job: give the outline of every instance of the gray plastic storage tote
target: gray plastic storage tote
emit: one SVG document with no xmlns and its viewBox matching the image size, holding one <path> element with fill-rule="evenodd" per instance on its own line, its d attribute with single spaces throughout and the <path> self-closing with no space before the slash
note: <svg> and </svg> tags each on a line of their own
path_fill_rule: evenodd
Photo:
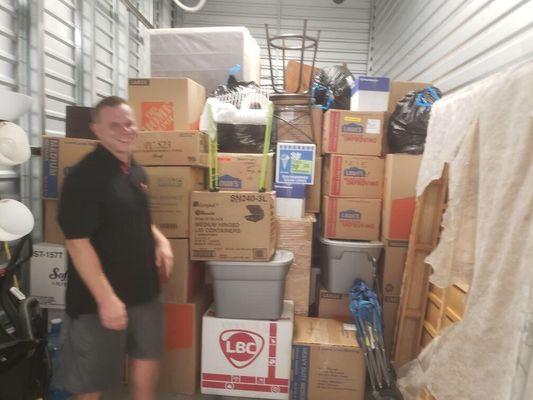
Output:
<svg viewBox="0 0 533 400">
<path fill-rule="evenodd" d="M 285 283 L 285 278 L 294 257 L 292 252 L 285 250 L 277 250 L 271 261 L 255 262 L 208 261 L 207 265 L 212 275 L 214 283 L 215 313 L 217 317 L 226 318 L 272 320 L 279 319 L 282 312 Z"/>
<path fill-rule="evenodd" d="M 321 257 L 321 280 L 327 291 L 335 293 L 348 293 L 352 286 L 356 278 L 363 279 L 369 287 L 373 287 L 377 265 L 382 249 L 384 246 L 382 242 L 376 241 L 365 242 L 332 240 L 320 237 L 321 247 L 320 251 Z"/>
</svg>

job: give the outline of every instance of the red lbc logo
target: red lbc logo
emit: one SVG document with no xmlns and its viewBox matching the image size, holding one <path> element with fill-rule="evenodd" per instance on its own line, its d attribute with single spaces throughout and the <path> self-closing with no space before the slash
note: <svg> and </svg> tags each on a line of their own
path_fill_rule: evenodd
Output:
<svg viewBox="0 0 533 400">
<path fill-rule="evenodd" d="M 219 337 L 219 343 L 224 354 L 230 363 L 236 368 L 244 368 L 251 364 L 259 355 L 263 349 L 264 345 L 264 341 L 263 337 L 256 333 L 244 330 L 226 330 L 221 333 Z"/>
</svg>

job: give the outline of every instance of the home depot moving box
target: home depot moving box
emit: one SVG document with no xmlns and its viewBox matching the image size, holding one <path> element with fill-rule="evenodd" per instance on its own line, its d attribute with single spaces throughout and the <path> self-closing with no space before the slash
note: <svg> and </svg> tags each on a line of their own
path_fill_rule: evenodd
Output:
<svg viewBox="0 0 533 400">
<path fill-rule="evenodd" d="M 322 171 L 323 157 L 316 156 L 315 161 L 315 177 L 313 185 L 307 185 L 306 188 L 305 209 L 306 213 L 319 213 L 320 211 L 321 198 L 322 176 Z"/>
<path fill-rule="evenodd" d="M 422 155 L 396 154 L 388 154 L 385 159 L 385 176 L 382 217 L 382 237 L 395 240 L 408 240 L 415 206 L 416 194 L 416 183 Z"/>
<path fill-rule="evenodd" d="M 294 312 L 298 315 L 307 315 L 309 310 L 309 301 L 311 270 L 313 228 L 317 218 L 311 213 L 303 218 L 278 218 L 279 224 L 279 231 L 277 248 L 291 251 L 295 256 L 285 280 L 285 294 L 283 298 L 294 301 Z"/>
<path fill-rule="evenodd" d="M 323 178 L 322 193 L 325 195 L 337 197 L 352 197 L 381 199 L 383 191 L 384 167 L 384 160 L 377 157 L 346 155 L 339 155 L 335 154 L 326 156 L 323 171 L 322 180 Z"/>
<path fill-rule="evenodd" d="M 260 180 L 263 154 L 233 153 L 217 153 L 218 167 L 218 188 L 221 190 L 234 190 L 255 191 L 260 189 Z M 265 180 L 265 190 L 272 190 L 273 174 L 273 159 L 274 153 L 268 153 Z"/>
<path fill-rule="evenodd" d="M 48 136 L 43 136 L 42 141 L 42 197 L 48 199 L 58 199 L 60 194 L 64 179 L 68 174 L 69 170 L 89 153 L 95 149 L 98 142 L 93 140 Z"/>
<path fill-rule="evenodd" d="M 205 394 L 274 399 L 289 399 L 289 382 L 291 366 L 291 351 L 294 319 L 292 302 L 285 300 L 283 312 L 279 320 L 274 321 L 264 320 L 248 320 L 215 318 L 213 310 L 209 310 L 203 317 L 202 348 L 201 392 Z"/>
<path fill-rule="evenodd" d="M 205 187 L 204 176 L 204 169 L 200 168 L 186 167 L 146 167 L 145 170 L 148 176 L 148 190 L 150 198 L 150 208 L 153 224 L 154 222 L 164 235 L 170 238 L 187 238 L 189 235 L 189 201 L 191 192 L 195 190 L 201 190 Z"/>
<path fill-rule="evenodd" d="M 342 400 L 363 400 L 365 396 L 365 387 L 366 365 L 362 350 L 358 346 L 355 334 L 355 326 L 331 319 L 313 318 L 296 316 L 292 351 L 291 400 L 323 400 L 327 399 Z"/>
<path fill-rule="evenodd" d="M 205 133 L 198 131 L 183 131 L 163 132 L 159 131 L 157 132 L 139 132 L 135 140 L 133 153 L 136 161 L 141 165 L 164 166 L 208 166 L 208 138 Z"/>
<path fill-rule="evenodd" d="M 168 281 L 164 282 L 162 286 L 163 302 L 172 304 L 186 303 L 194 299 L 204 286 L 204 267 L 203 263 L 192 261 L 189 258 L 189 243 L 188 239 L 169 239 L 170 244 L 174 255 L 174 265 Z"/>
<path fill-rule="evenodd" d="M 195 394 L 199 385 L 202 323 L 202 315 L 208 307 L 212 298 L 210 288 L 206 288 L 197 295 L 190 303 L 180 304 L 164 304 L 165 325 L 164 351 L 161 361 L 161 366 L 159 382 L 159 390 L 163 392 L 186 394 L 191 395 Z"/>
<path fill-rule="evenodd" d="M 206 95 L 204 87 L 189 78 L 130 78 L 128 89 L 128 100 L 136 116 L 139 130 L 144 131 L 166 131 L 198 129 L 200 116 L 203 110 Z"/>
<path fill-rule="evenodd" d="M 59 244 L 64 244 L 65 238 L 57 220 L 58 214 L 58 210 L 59 200 L 43 200 L 44 220 L 43 234 L 44 236 L 44 242 L 48 243 Z"/>
<path fill-rule="evenodd" d="M 378 240 L 379 236 L 381 209 L 381 199 L 373 199 L 341 198 L 323 196 L 322 213 L 324 232 L 324 237 L 332 239 L 361 240 Z"/>
<path fill-rule="evenodd" d="M 222 192 L 196 191 L 191 194 L 190 225 L 190 252 L 192 260 L 223 260 L 246 261 L 269 261 L 276 250 L 277 234 L 277 221 L 275 215 L 275 196 L 273 192 L 226 191 Z"/>
<path fill-rule="evenodd" d="M 350 312 L 349 307 L 349 295 L 329 292 L 319 283 L 317 313 L 318 317 L 323 318 L 330 318 L 342 321 L 349 322 L 353 321 L 353 317 Z"/>
<path fill-rule="evenodd" d="M 322 149 L 323 153 L 348 154 L 378 156 L 382 155 L 382 144 L 384 136 L 384 131 L 383 126 L 385 117 L 385 113 L 381 112 L 357 112 L 345 110 L 329 110 L 324 114 L 323 135 L 323 144 Z"/>
</svg>

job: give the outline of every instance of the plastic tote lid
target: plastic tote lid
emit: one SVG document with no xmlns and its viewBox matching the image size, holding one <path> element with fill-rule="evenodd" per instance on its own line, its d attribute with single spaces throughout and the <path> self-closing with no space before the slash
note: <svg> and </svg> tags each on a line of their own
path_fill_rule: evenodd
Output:
<svg viewBox="0 0 533 400">
<path fill-rule="evenodd" d="M 3 121 L 5 122 L 0 122 L 0 165 L 12 166 L 24 163 L 30 158 L 31 154 L 28 138 L 24 130 L 14 123 Z"/>
<path fill-rule="evenodd" d="M 18 119 L 18 118 L 29 110 L 32 104 L 32 98 L 26 95 L 15 92 L 4 90 L 0 90 L 0 120 L 13 121 Z"/>
<path fill-rule="evenodd" d="M 320 236 L 320 240 L 323 244 L 334 247 L 336 246 L 352 248 L 361 250 L 370 249 L 376 249 L 384 247 L 384 243 L 379 241 L 353 241 L 331 240 Z"/>
<path fill-rule="evenodd" d="M 34 226 L 34 218 L 30 210 L 21 202 L 11 199 L 2 199 L 0 202 L 0 241 L 11 241 L 19 239 L 32 231 Z"/>
<path fill-rule="evenodd" d="M 260 267 L 265 266 L 283 266 L 288 265 L 292 263 L 294 258 L 294 254 L 290 251 L 287 250 L 277 249 L 273 257 L 270 261 L 208 261 L 205 263 L 209 266 L 256 266 Z"/>
</svg>

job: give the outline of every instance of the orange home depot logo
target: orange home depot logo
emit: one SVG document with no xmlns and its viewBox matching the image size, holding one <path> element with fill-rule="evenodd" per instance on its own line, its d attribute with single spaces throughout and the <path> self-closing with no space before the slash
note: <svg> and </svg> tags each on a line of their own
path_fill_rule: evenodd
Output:
<svg viewBox="0 0 533 400">
<path fill-rule="evenodd" d="M 143 102 L 141 105 L 141 129 L 149 131 L 170 131 L 174 129 L 174 125 L 173 102 Z"/>
<path fill-rule="evenodd" d="M 264 341 L 263 337 L 256 333 L 244 330 L 226 330 L 221 333 L 219 337 L 219 342 L 222 352 L 230 363 L 236 368 L 242 369 L 254 362 L 264 348 Z"/>
</svg>

